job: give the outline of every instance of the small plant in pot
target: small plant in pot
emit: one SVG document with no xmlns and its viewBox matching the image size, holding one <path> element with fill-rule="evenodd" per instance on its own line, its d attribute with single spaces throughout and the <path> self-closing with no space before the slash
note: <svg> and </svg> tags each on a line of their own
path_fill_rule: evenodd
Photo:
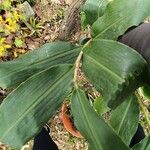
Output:
<svg viewBox="0 0 150 150">
<path fill-rule="evenodd" d="M 130 141 L 137 129 L 139 120 L 139 104 L 143 108 L 145 117 L 150 128 L 150 123 L 147 108 L 143 106 L 138 92 L 134 93 L 138 88 L 143 86 L 147 83 L 149 83 L 149 62 L 140 54 L 133 49 L 117 41 L 118 37 L 126 32 L 128 28 L 138 25 L 146 19 L 150 14 L 150 0 L 115 0 L 111 1 L 105 0 L 96 1 L 91 0 L 87 0 L 83 8 L 85 15 L 84 23 L 91 25 L 92 38 L 82 46 L 78 45 L 74 45 L 69 42 L 62 42 L 58 41 L 45 44 L 35 51 L 28 53 L 13 61 L 0 63 L 0 86 L 3 88 L 14 88 L 14 90 L 8 95 L 0 106 L 0 141 L 18 149 L 38 133 L 39 133 L 42 127 L 52 116 L 61 105 L 66 97 L 71 93 L 71 109 L 76 127 L 80 132 L 88 141 L 90 150 L 111 150 L 112 148 L 116 150 L 129 150 Z M 81 70 L 89 81 L 102 96 L 108 107 L 112 109 L 109 123 L 106 123 L 101 115 L 98 115 L 89 102 L 84 90 L 80 88 L 78 78 L 78 73 L 80 66 L 82 63 Z M 133 147 L 133 150 L 140 150 L 144 149 L 149 150 L 150 144 L 150 140 L 147 136 L 142 142 Z"/>
</svg>

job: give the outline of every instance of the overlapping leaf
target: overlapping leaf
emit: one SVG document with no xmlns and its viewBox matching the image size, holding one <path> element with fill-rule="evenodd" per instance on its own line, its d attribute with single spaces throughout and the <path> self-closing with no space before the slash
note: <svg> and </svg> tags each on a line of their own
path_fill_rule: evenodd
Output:
<svg viewBox="0 0 150 150">
<path fill-rule="evenodd" d="M 0 141 L 19 149 L 24 144 L 36 134 L 39 132 L 42 127 L 50 118 L 58 108 L 59 108 L 65 97 L 70 91 L 73 75 L 73 70 L 71 65 L 59 65 L 43 71 L 29 78 L 9 95 L 0 106 Z"/>
<path fill-rule="evenodd" d="M 87 0 L 83 6 L 83 10 L 85 14 L 85 18 L 84 22 L 87 24 L 88 24 L 92 25 L 98 18 L 102 16 L 105 10 L 109 0 Z"/>
<path fill-rule="evenodd" d="M 129 27 L 140 24 L 142 22 L 150 15 L 150 11 L 149 7 L 150 5 L 150 1 L 148 0 L 112 0 L 108 5 L 104 15 L 97 20 L 93 25 L 92 30 L 93 28 L 93 37 L 105 39 L 116 39 L 126 31 Z"/>
<path fill-rule="evenodd" d="M 110 110 L 108 106 L 107 105 L 106 101 L 101 97 L 103 96 L 101 96 L 97 97 L 94 101 L 93 106 L 98 114 L 102 115 Z"/>
<path fill-rule="evenodd" d="M 144 72 L 145 68 L 146 70 L 147 65 L 146 61 L 142 58 L 142 56 L 132 49 L 127 46 L 122 44 L 115 41 L 107 40 L 102 40 L 96 39 L 98 40 L 93 40 L 83 51 L 83 63 L 82 68 L 84 72 L 87 77 L 96 88 L 103 96 L 105 101 L 109 102 L 109 106 L 114 107 L 115 107 L 119 104 L 138 87 L 141 86 Z"/>
<path fill-rule="evenodd" d="M 112 128 L 107 125 L 101 116 L 98 115 L 90 105 L 87 99 L 85 94 L 82 90 L 78 89 L 76 89 L 73 94 L 71 102 L 71 109 L 74 117 L 75 123 L 76 126 L 81 133 L 87 140 L 89 142 L 90 148 L 92 150 L 111 150 L 112 148 L 115 150 L 127 150 L 129 149 L 123 142 L 120 138 L 112 129 Z"/>
<path fill-rule="evenodd" d="M 115 131 L 116 131 L 117 135 L 119 135 L 126 144 L 129 145 L 131 140 L 135 133 L 138 127 L 139 117 L 139 107 L 137 98 L 133 95 L 131 95 L 118 107 L 114 110 L 112 112 L 110 120 L 110 124 Z"/>
<path fill-rule="evenodd" d="M 144 97 L 145 98 L 148 100 L 150 100 L 150 85 L 146 85 L 148 84 L 145 85 L 139 89 L 140 92 Z"/>
<path fill-rule="evenodd" d="M 138 144 L 133 147 L 133 150 L 150 150 L 150 137 L 148 137 L 144 139 Z"/>
<path fill-rule="evenodd" d="M 13 61 L 0 63 L 0 87 L 5 88 L 15 86 L 26 80 L 27 78 L 36 73 L 40 71 L 50 67 L 58 64 L 69 63 L 73 63 L 75 60 L 79 52 L 79 48 L 74 47 L 74 46 L 67 42 L 52 42 L 54 43 L 49 43 L 45 44 L 36 50 L 32 51 Z"/>
</svg>

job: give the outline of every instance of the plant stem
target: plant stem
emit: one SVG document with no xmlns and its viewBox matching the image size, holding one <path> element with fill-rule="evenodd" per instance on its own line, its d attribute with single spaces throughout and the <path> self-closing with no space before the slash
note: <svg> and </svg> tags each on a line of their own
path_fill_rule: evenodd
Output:
<svg viewBox="0 0 150 150">
<path fill-rule="evenodd" d="M 147 122 L 148 126 L 149 134 L 150 132 L 150 123 L 149 112 L 143 103 L 143 102 L 139 93 L 137 92 L 135 93 L 137 97 L 141 108 Z"/>
<path fill-rule="evenodd" d="M 77 58 L 75 64 L 74 77 L 74 81 L 73 79 L 75 87 L 77 88 L 78 87 L 77 83 L 77 79 L 78 73 L 80 66 L 80 62 L 82 58 L 83 53 L 83 49 L 89 45 L 89 44 L 92 40 L 91 38 L 82 48 L 82 49 Z"/>
<path fill-rule="evenodd" d="M 80 67 L 80 61 L 82 57 L 83 53 L 83 52 L 82 50 L 79 54 L 75 63 L 75 67 L 74 76 L 74 83 L 75 87 L 78 87 L 77 83 L 77 79 L 78 71 Z"/>
</svg>

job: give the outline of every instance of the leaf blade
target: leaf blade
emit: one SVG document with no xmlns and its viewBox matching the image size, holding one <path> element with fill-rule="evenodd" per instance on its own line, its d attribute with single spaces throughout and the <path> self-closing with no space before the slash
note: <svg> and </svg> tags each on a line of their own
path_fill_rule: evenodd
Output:
<svg viewBox="0 0 150 150">
<path fill-rule="evenodd" d="M 39 72 L 47 68 L 51 67 L 55 65 L 68 63 L 71 64 L 74 62 L 80 50 L 80 48 L 75 47 L 71 44 L 67 42 L 52 42 L 54 43 L 49 43 L 45 44 L 41 47 L 36 50 L 32 51 L 13 61 L 0 63 L 0 87 L 5 88 L 11 87 L 15 87 L 22 82 L 26 80 L 26 79 L 34 74 Z"/>
<path fill-rule="evenodd" d="M 88 24 L 92 25 L 100 16 L 102 16 L 108 3 L 108 0 L 93 0 L 95 1 L 91 0 L 87 0 L 83 6 L 83 10 L 85 14 L 85 18 L 86 17 L 84 21 L 86 23 L 84 24 Z"/>
<path fill-rule="evenodd" d="M 113 108 L 117 106 L 129 95 L 136 89 L 143 84 L 143 74 L 146 72 L 147 68 L 147 64 L 140 54 L 139 54 L 134 50 L 125 45 L 115 41 L 108 40 L 104 40 L 96 39 L 91 42 L 83 51 L 83 62 L 82 69 L 86 76 L 89 80 L 102 95 L 107 102 L 108 102 L 109 106 Z"/>
<path fill-rule="evenodd" d="M 150 86 L 147 84 L 144 85 L 144 86 L 139 89 L 140 94 L 145 98 L 145 99 L 150 100 Z"/>
<path fill-rule="evenodd" d="M 144 138 L 139 144 L 136 144 L 133 148 L 133 150 L 149 150 L 150 148 L 150 137 L 146 137 L 148 138 Z"/>
<path fill-rule="evenodd" d="M 94 101 L 93 106 L 98 114 L 101 115 L 102 115 L 110 110 L 110 109 L 107 105 L 106 101 L 103 100 L 102 96 L 97 97 Z"/>
<path fill-rule="evenodd" d="M 112 111 L 110 120 L 110 124 L 115 131 L 116 131 L 117 135 L 119 135 L 126 144 L 129 145 L 131 140 L 137 129 L 139 120 L 139 106 L 137 98 L 133 95 L 132 95 L 126 99 L 121 105 L 114 110 Z"/>
<path fill-rule="evenodd" d="M 72 65 L 59 65 L 43 71 L 31 77 L 22 84 L 8 96 L 0 106 L 0 121 L 3 122 L 0 126 L 1 130 L 0 131 L 0 141 L 10 145 L 15 148 L 20 148 L 24 144 L 36 134 L 37 134 L 42 127 L 54 113 L 58 109 L 71 88 L 73 73 Z"/>
<path fill-rule="evenodd" d="M 73 94 L 72 96 L 71 105 L 71 109 L 75 120 L 75 124 L 78 129 L 81 133 L 88 141 L 90 145 L 90 148 L 96 150 L 110 150 L 112 147 L 117 150 L 118 148 L 124 150 L 128 150 L 128 148 L 115 133 L 105 122 L 102 117 L 97 114 L 96 113 L 90 105 L 87 99 L 85 94 L 82 90 L 78 89 L 76 89 Z M 106 142 L 109 141 L 109 144 Z"/>
<path fill-rule="evenodd" d="M 109 3 L 107 8 L 105 14 L 94 23 L 92 28 L 93 33 L 93 37 L 98 38 L 106 39 L 110 39 L 117 40 L 117 38 L 125 32 L 129 27 L 138 25 L 146 19 L 150 14 L 149 5 L 150 5 L 150 1 L 148 0 L 142 0 L 144 1 L 138 0 L 131 0 L 133 1 L 125 0 L 115 0 Z"/>
</svg>

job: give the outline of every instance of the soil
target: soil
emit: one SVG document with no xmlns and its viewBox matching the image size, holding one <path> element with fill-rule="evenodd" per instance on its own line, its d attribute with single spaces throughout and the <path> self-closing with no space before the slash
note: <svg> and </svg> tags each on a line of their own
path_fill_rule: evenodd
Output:
<svg viewBox="0 0 150 150">
<path fill-rule="evenodd" d="M 59 111 L 52 119 L 50 122 L 51 132 L 51 136 L 52 138 L 58 146 L 59 149 L 62 150 L 86 150 L 88 149 L 88 145 L 85 139 L 78 138 L 74 137 L 69 133 L 67 132 L 62 123 L 62 121 L 59 115 Z"/>
</svg>

